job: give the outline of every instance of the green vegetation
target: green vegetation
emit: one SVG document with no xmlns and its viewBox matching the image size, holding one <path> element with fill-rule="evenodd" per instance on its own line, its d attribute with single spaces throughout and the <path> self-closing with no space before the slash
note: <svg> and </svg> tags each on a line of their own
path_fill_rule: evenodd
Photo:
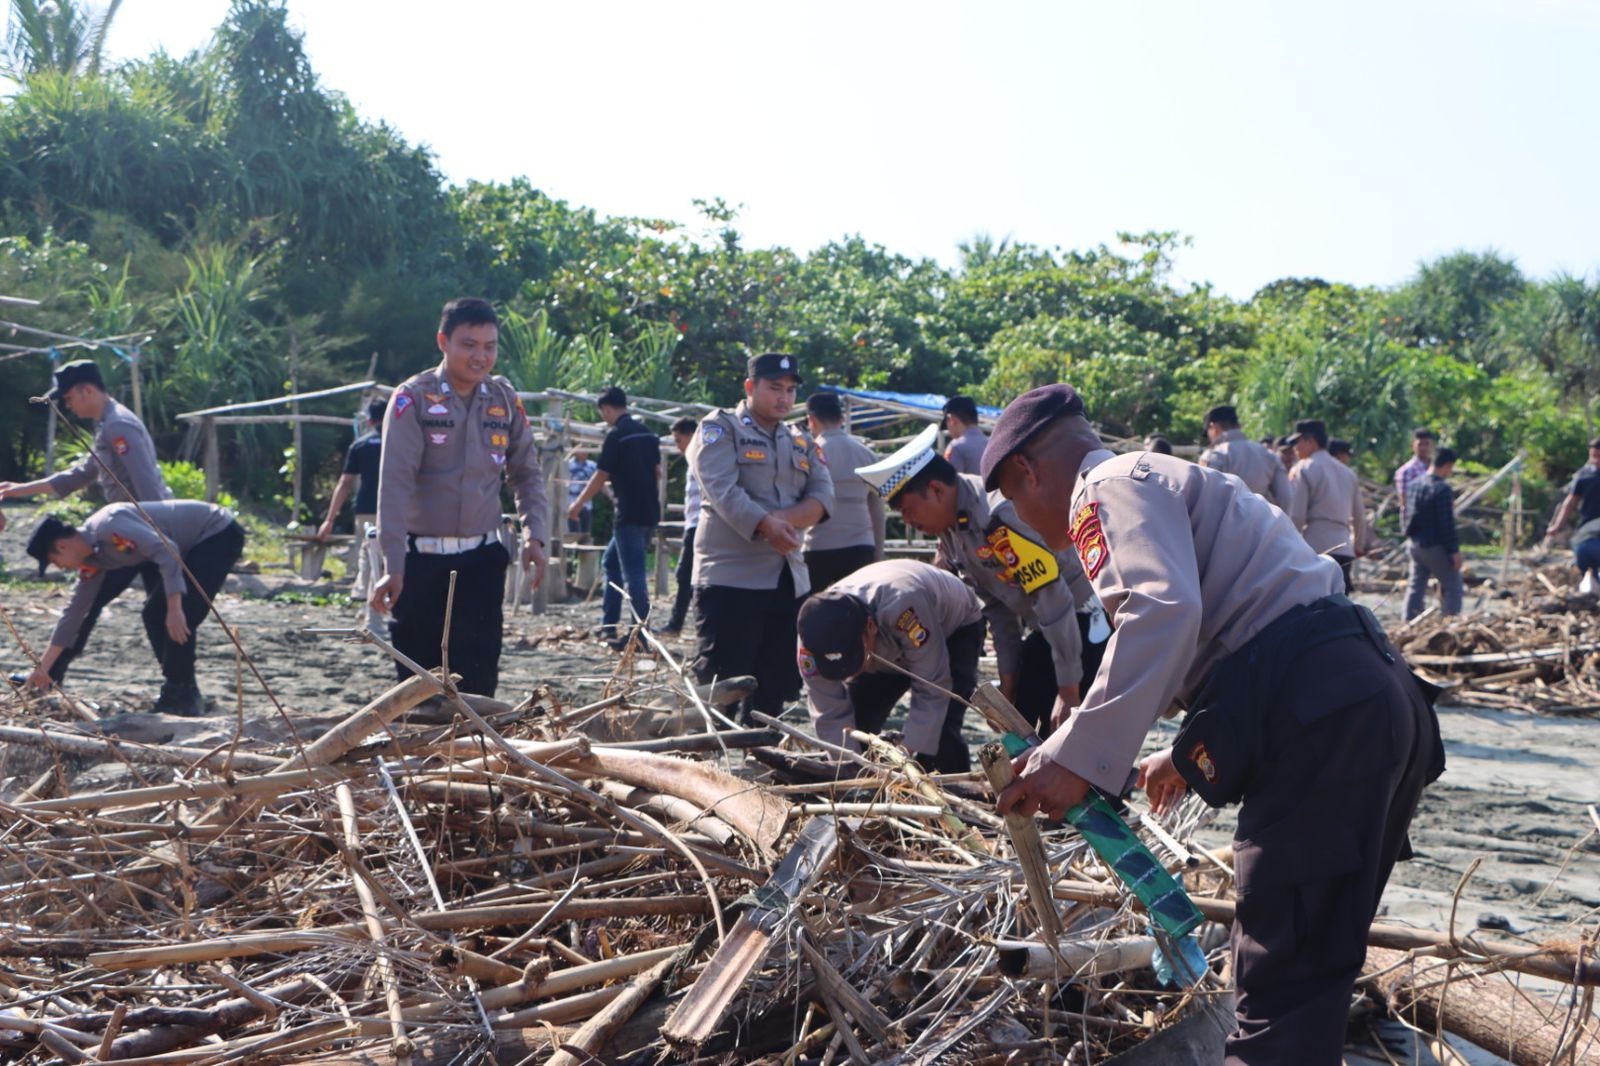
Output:
<svg viewBox="0 0 1600 1066">
<path fill-rule="evenodd" d="M 1174 280 L 1178 234 L 1122 234 L 1100 247 L 1070 251 L 975 237 L 949 267 L 846 236 L 809 253 L 745 246 L 734 207 L 711 197 L 691 221 L 609 217 L 548 197 L 527 180 L 447 186 L 428 152 L 354 110 L 316 76 L 279 0 L 236 0 L 207 48 L 186 57 L 157 54 L 108 68 L 97 44 L 110 13 L 76 0 L 10 0 L 22 19 L 5 61 L 20 83 L 0 107 L 0 293 L 46 298 L 28 322 L 74 334 L 155 333 L 141 352 L 95 352 L 113 387 L 122 388 L 137 353 L 148 419 L 163 455 L 183 450 L 181 411 L 359 380 L 376 352 L 378 377 L 393 382 L 430 363 L 437 308 L 453 294 L 485 294 L 506 311 L 503 369 L 519 386 L 589 389 L 614 380 L 646 395 L 731 401 L 749 352 L 778 348 L 801 356 L 811 381 L 942 394 L 968 390 L 996 405 L 1043 381 L 1070 380 L 1084 389 L 1093 416 L 1111 431 L 1199 442 L 1201 413 L 1213 403 L 1235 401 L 1251 433 L 1283 432 L 1293 418 L 1317 414 L 1354 443 L 1365 471 L 1383 479 L 1406 452 L 1412 425 L 1431 424 L 1471 459 L 1495 468 L 1522 447 L 1555 478 L 1581 464 L 1600 395 L 1600 288 L 1583 277 L 1528 278 L 1498 253 L 1463 251 L 1426 264 L 1396 289 L 1359 288 L 1312 278 L 1280 279 L 1243 302 Z M 36 472 L 43 453 L 43 417 L 25 406 L 48 372 L 41 355 L 0 362 L 0 478 Z M 282 510 L 285 429 L 249 426 L 224 435 L 230 491 L 255 505 Z M 348 432 L 308 426 L 304 449 L 317 485 L 330 484 Z"/>
</svg>

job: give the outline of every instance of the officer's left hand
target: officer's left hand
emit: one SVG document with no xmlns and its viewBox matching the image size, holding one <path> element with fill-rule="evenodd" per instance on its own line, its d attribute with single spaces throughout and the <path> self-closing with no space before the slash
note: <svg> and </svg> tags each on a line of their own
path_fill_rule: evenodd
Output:
<svg viewBox="0 0 1600 1066">
<path fill-rule="evenodd" d="M 1070 717 L 1072 711 L 1080 701 L 1080 689 L 1078 684 L 1058 687 L 1058 695 L 1052 710 L 1051 723 L 1053 729 L 1061 729 Z"/>
<path fill-rule="evenodd" d="M 569 507 L 566 513 L 567 519 L 574 522 L 580 520 L 584 504 L 577 502 L 573 502 Z"/>
<path fill-rule="evenodd" d="M 522 559 L 524 566 L 532 566 L 534 570 L 531 587 L 536 589 L 543 581 L 548 565 L 548 559 L 542 543 L 536 540 L 529 539 L 523 550 Z"/>
<path fill-rule="evenodd" d="M 997 809 L 1002 815 L 1013 813 L 1028 815 L 1040 812 L 1057 819 L 1064 817 L 1067 810 L 1082 801 L 1090 787 L 1088 781 L 1051 759 L 1038 747 L 1014 759 L 1013 770 L 1017 779 L 998 796 Z"/>
<path fill-rule="evenodd" d="M 190 630 L 181 607 L 168 609 L 166 621 L 166 630 L 169 637 L 174 643 L 183 644 L 187 642 L 190 636 Z"/>
<path fill-rule="evenodd" d="M 41 666 L 34 669 L 27 677 L 27 684 L 34 688 L 42 691 L 49 688 L 51 680 L 45 667 Z"/>
</svg>

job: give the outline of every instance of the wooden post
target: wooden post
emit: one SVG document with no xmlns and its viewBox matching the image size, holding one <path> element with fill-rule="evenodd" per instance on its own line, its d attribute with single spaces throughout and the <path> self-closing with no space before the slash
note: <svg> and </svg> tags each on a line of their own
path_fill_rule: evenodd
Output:
<svg viewBox="0 0 1600 1066">
<path fill-rule="evenodd" d="M 206 481 L 206 498 L 208 502 L 216 503 L 220 486 L 220 451 L 217 426 L 214 416 L 206 416 L 203 420 L 204 444 L 204 459 L 203 463 Z"/>
<path fill-rule="evenodd" d="M 140 365 L 141 358 L 139 348 L 135 347 L 131 352 L 128 358 L 128 363 L 131 385 L 131 395 L 134 412 L 142 422 L 144 417 L 142 406 L 142 399 Z"/>
<path fill-rule="evenodd" d="M 556 443 L 548 433 L 541 454 L 549 511 L 546 550 L 548 564 L 546 577 L 534 593 L 530 610 L 535 614 L 543 614 L 548 606 L 552 595 L 552 574 L 560 571 L 562 584 L 560 600 L 565 598 L 563 539 L 566 523 L 565 493 L 558 492 L 558 484 L 564 452 L 564 432 Z M 561 416 L 561 401 L 550 399 L 547 413 L 555 419 Z"/>
<path fill-rule="evenodd" d="M 47 410 L 45 473 L 47 475 L 54 473 L 54 464 L 57 423 L 56 407 L 54 403 L 50 403 Z"/>
<path fill-rule="evenodd" d="M 304 465 L 303 428 L 298 418 L 300 414 L 300 400 L 291 401 L 291 413 L 295 419 L 292 425 L 293 470 L 292 477 L 292 491 L 293 507 L 291 523 L 297 526 L 300 521 L 303 497 L 303 469 Z M 297 368 L 299 347 L 297 331 L 291 325 L 289 359 L 291 378 L 291 394 L 299 393 Z"/>
<path fill-rule="evenodd" d="M 667 583 L 669 572 L 667 538 L 662 525 L 658 523 L 655 530 L 656 552 L 654 595 L 659 600 L 665 598 L 668 592 Z M 659 511 L 662 518 L 666 518 L 668 505 L 667 499 L 668 483 L 667 469 L 670 459 L 659 463 L 658 491 Z"/>
</svg>

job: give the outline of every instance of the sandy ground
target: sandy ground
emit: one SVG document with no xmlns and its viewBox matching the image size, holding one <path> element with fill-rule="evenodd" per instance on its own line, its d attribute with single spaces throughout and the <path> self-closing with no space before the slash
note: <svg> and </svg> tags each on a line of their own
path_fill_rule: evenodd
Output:
<svg viewBox="0 0 1600 1066">
<path fill-rule="evenodd" d="M 1594 769 L 1600 722 L 1589 718 L 1545 718 L 1505 711 L 1445 706 L 1440 716 L 1450 762 L 1445 776 L 1427 791 L 1412 830 L 1417 858 L 1397 868 L 1384 899 L 1386 918 L 1442 930 L 1449 920 L 1453 894 L 1474 859 L 1484 860 L 1460 893 L 1455 925 L 1464 931 L 1482 923 L 1499 928 L 1493 935 L 1553 936 L 1593 926 L 1600 909 L 1600 854 L 1588 806 L 1600 802 L 1600 778 Z M 393 670 L 377 649 L 308 630 L 356 624 L 356 609 L 242 595 L 243 588 L 308 597 L 338 590 L 327 584 L 307 586 L 269 571 L 259 579 L 233 579 L 218 604 L 300 732 L 314 734 L 393 684 Z M 208 720 L 161 719 L 145 714 L 160 683 L 137 616 L 143 597 L 135 587 L 104 615 L 90 648 L 69 674 L 69 688 L 145 738 L 201 743 L 231 736 L 237 673 L 235 653 L 213 621 L 199 629 L 201 688 L 220 705 Z M 569 707 L 595 697 L 612 673 L 617 657 L 586 631 L 598 622 L 598 604 L 570 604 L 537 616 L 525 609 L 507 620 L 500 698 L 513 701 L 544 685 Z M 0 557 L 8 567 L 0 601 L 26 640 L 41 651 L 70 588 L 58 574 L 38 583 L 21 546 L 32 519 L 23 508 L 7 507 L 12 526 L 0 535 Z M 281 738 L 286 728 L 248 675 L 242 687 L 247 733 L 263 741 Z M 0 795 L 14 794 L 31 763 L 21 752 L 6 751 L 0 758 Z M 1205 834 L 1207 844 L 1226 843 L 1232 816 L 1225 811 Z M 0 628 L 7 669 L 25 664 L 10 635 Z M 16 712 L 15 696 L 0 694 L 0 719 Z M 686 634 L 669 645 L 687 653 L 693 639 Z M 657 665 L 649 661 L 637 665 L 643 680 Z M 1163 723 L 1151 742 L 1174 731 Z M 1381 592 L 1366 590 L 1369 603 L 1382 600 Z"/>
</svg>

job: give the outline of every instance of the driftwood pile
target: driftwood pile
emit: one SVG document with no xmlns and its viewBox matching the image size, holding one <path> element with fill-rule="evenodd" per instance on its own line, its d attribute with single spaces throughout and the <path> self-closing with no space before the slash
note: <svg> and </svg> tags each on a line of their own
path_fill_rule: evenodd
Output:
<svg viewBox="0 0 1600 1066">
<path fill-rule="evenodd" d="M 1578 593 L 1573 587 L 1574 568 L 1563 563 L 1532 567 L 1501 588 L 1486 609 L 1446 618 L 1431 610 L 1408 625 L 1394 627 L 1392 635 L 1414 669 L 1446 690 L 1445 699 L 1459 703 L 1567 715 L 1600 713 L 1600 596 Z"/>
<path fill-rule="evenodd" d="M 562 708 L 550 692 L 516 707 L 455 693 L 437 678 L 407 680 L 312 743 L 276 754 L 144 745 L 86 734 L 7 698 L 13 717 L 0 739 L 59 762 L 0 801 L 0 1060 L 192 1063 L 311 1061 L 347 1063 L 518 1062 L 945 1062 L 1179 1062 L 1214 1058 L 1230 1018 L 1222 929 L 1232 916 L 1228 859 L 1186 843 L 1206 815 L 1193 799 L 1161 822 L 1131 809 L 1127 815 L 1157 856 L 1181 873 L 1208 920 L 1197 942 L 1213 949 L 1203 971 L 1186 973 L 1186 954 L 1158 935 L 1072 829 L 1041 827 L 1049 899 L 1037 899 L 981 776 L 928 778 L 888 743 L 862 736 L 864 755 L 824 750 L 775 720 L 758 730 L 701 730 L 719 714 L 716 695 L 682 687 L 675 724 L 623 691 L 579 709 Z M 1582 984 L 1597 981 L 1588 945 L 1541 950 L 1375 927 L 1373 940 L 1414 958 L 1451 958 L 1451 982 L 1509 968 Z M 62 767 L 80 760 L 122 760 L 127 785 L 61 794 Z M 591 739 L 686 729 L 700 734 L 608 744 Z M 783 740 L 753 761 L 739 749 Z"/>
</svg>

